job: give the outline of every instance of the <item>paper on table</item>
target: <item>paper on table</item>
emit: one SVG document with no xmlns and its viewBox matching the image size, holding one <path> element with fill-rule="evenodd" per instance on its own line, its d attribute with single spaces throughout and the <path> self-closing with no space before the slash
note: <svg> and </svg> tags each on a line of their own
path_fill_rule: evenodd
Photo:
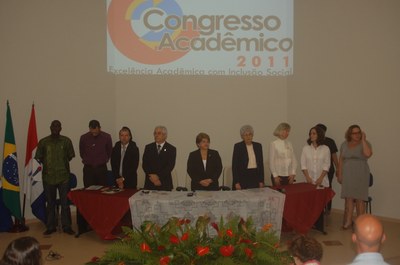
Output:
<svg viewBox="0 0 400 265">
<path fill-rule="evenodd" d="M 108 190 L 102 191 L 102 193 L 107 194 L 113 194 L 118 193 L 124 190 L 120 189 L 110 189 Z"/>
<path fill-rule="evenodd" d="M 98 190 L 102 188 L 104 186 L 98 185 L 92 185 L 88 187 L 87 186 L 86 190 Z"/>
</svg>

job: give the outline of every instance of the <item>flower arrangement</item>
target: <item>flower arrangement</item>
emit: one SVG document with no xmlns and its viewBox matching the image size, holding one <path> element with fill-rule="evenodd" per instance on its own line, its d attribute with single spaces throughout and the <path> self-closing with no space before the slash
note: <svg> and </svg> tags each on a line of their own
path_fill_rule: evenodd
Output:
<svg viewBox="0 0 400 265">
<path fill-rule="evenodd" d="M 187 219 L 170 218 L 168 222 L 161 227 L 152 222 L 144 222 L 139 229 L 123 228 L 126 236 L 119 241 L 114 243 L 102 258 L 95 257 L 87 264 L 144 265 L 165 265 L 186 264 L 190 265 L 199 264 L 215 265 L 268 264 L 278 265 L 293 263 L 287 251 L 279 251 L 279 241 L 274 232 L 270 230 L 272 224 L 266 224 L 260 231 L 256 231 L 251 218 L 244 220 L 239 217 L 233 217 L 225 222 L 222 217 L 219 223 L 210 223 L 210 219 L 206 216 L 200 216 L 194 225 Z M 215 236 L 210 236 L 209 229 L 215 229 Z"/>
</svg>

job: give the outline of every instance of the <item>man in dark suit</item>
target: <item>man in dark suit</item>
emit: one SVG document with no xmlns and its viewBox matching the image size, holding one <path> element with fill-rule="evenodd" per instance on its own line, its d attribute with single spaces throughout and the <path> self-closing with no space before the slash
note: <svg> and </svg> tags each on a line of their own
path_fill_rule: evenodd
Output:
<svg viewBox="0 0 400 265">
<path fill-rule="evenodd" d="M 170 144 L 166 142 L 167 136 L 167 131 L 166 127 L 162 126 L 157 126 L 154 130 L 154 136 L 155 142 L 146 145 L 143 156 L 143 169 L 146 175 L 144 189 L 151 190 L 160 190 L 171 191 L 173 188 L 172 175 L 171 173 L 174 168 L 176 159 L 176 148 Z"/>
<path fill-rule="evenodd" d="M 127 127 L 122 127 L 119 133 L 119 137 L 120 141 L 116 142 L 115 146 L 113 148 L 111 158 L 111 164 L 113 175 L 119 188 L 128 188 L 137 189 L 137 170 L 139 162 L 139 150 L 134 141 L 132 141 L 132 135 L 130 129 Z"/>
<path fill-rule="evenodd" d="M 250 125 L 246 125 L 241 127 L 240 133 L 243 141 L 235 144 L 234 147 L 232 162 L 232 167 L 233 181 L 232 188 L 236 190 L 254 188 L 260 188 L 264 187 L 264 167 L 262 145 L 259 143 L 252 141 L 254 133 L 253 129 Z"/>
</svg>

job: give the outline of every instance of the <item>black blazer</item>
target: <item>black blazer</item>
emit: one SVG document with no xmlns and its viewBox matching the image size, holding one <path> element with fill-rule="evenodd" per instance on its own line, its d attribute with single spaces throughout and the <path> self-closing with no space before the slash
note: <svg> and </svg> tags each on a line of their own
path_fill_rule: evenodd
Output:
<svg viewBox="0 0 400 265">
<path fill-rule="evenodd" d="M 171 173 L 174 168 L 176 159 L 176 148 L 170 144 L 166 142 L 158 155 L 157 149 L 157 145 L 154 141 L 153 143 L 146 145 L 143 156 L 142 165 L 144 171 L 146 175 L 144 189 L 153 190 L 162 190 L 171 191 L 173 188 L 172 176 Z M 149 174 L 157 174 L 161 182 L 161 186 L 156 186 L 151 182 L 149 178 Z"/>
<path fill-rule="evenodd" d="M 191 179 L 191 190 L 219 190 L 219 184 L 218 180 L 221 174 L 222 170 L 222 163 L 218 151 L 209 149 L 207 156 L 206 169 L 204 169 L 204 165 L 201 156 L 200 149 L 192 152 L 189 155 L 187 163 L 187 172 Z M 211 179 L 214 181 L 207 187 L 202 186 L 199 182 L 205 179 Z"/>
<path fill-rule="evenodd" d="M 124 187 L 129 188 L 137 188 L 137 172 L 139 161 L 139 150 L 134 141 L 130 141 L 125 153 L 122 168 L 122 175 L 125 179 L 124 183 Z M 119 175 L 119 171 L 121 159 L 121 143 L 119 140 L 115 145 L 112 150 L 111 159 L 111 166 L 114 178 L 116 179 L 120 177 Z"/>
<path fill-rule="evenodd" d="M 242 186 L 248 186 L 252 180 L 248 178 L 246 173 L 249 159 L 248 158 L 248 154 L 246 145 L 244 141 L 237 143 L 234 146 L 233 156 L 232 160 L 233 188 L 234 188 L 236 183 L 238 183 Z M 262 146 L 261 143 L 253 142 L 253 147 L 256 159 L 257 167 L 256 172 L 256 176 L 258 183 L 264 183 L 264 166 Z"/>
</svg>

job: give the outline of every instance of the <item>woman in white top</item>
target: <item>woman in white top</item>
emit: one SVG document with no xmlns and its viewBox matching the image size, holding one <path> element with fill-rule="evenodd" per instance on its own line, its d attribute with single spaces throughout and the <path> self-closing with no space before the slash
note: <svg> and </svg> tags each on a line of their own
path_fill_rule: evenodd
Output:
<svg viewBox="0 0 400 265">
<path fill-rule="evenodd" d="M 302 151 L 301 158 L 301 168 L 307 182 L 315 185 L 320 186 L 329 187 L 329 180 L 327 176 L 330 166 L 330 151 L 328 147 L 322 143 L 325 138 L 325 134 L 323 130 L 319 127 L 312 127 L 309 132 L 309 137 L 307 141 L 308 145 L 304 146 Z"/>
<path fill-rule="evenodd" d="M 281 185 L 292 184 L 295 179 L 297 165 L 297 161 L 294 153 L 292 145 L 287 139 L 291 128 L 289 124 L 285 123 L 282 123 L 278 125 L 273 134 L 275 136 L 279 138 L 270 144 L 269 159 L 270 168 L 272 176 L 271 175 L 272 184 L 277 186 Z"/>
</svg>

